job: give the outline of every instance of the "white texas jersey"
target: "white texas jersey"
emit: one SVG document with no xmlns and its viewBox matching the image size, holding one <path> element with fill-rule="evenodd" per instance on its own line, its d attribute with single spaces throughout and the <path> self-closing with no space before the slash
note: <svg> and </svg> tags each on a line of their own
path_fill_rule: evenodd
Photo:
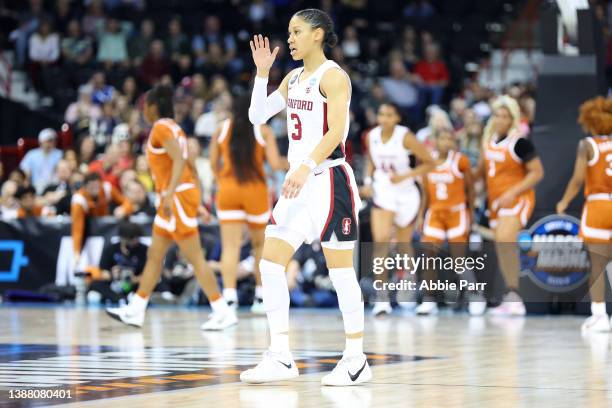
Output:
<svg viewBox="0 0 612 408">
<path fill-rule="evenodd" d="M 303 68 L 295 72 L 290 79 L 288 85 L 287 110 L 287 125 L 289 142 L 288 159 L 292 167 L 300 163 L 309 156 L 328 130 L 327 99 L 320 93 L 320 81 L 326 71 L 333 68 L 339 69 L 346 74 L 334 61 L 328 60 L 322 64 L 308 78 L 300 80 Z M 342 141 L 328 158 L 328 160 L 341 159 L 345 157 L 344 146 L 349 131 L 349 116 L 350 92 L 347 107 L 346 121 Z"/>
<path fill-rule="evenodd" d="M 411 167 L 411 150 L 404 148 L 404 137 L 409 130 L 406 126 L 396 125 L 394 129 L 391 137 L 387 142 L 383 142 L 382 137 L 382 129 L 379 125 L 368 132 L 368 147 L 370 156 L 374 166 L 374 180 L 388 179 L 391 173 L 405 173 L 409 171 Z"/>
</svg>

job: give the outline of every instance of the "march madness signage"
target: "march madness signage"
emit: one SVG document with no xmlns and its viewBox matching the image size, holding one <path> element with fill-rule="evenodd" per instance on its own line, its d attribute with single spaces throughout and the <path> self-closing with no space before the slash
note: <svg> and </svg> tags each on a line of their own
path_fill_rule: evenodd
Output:
<svg viewBox="0 0 612 408">
<path fill-rule="evenodd" d="M 520 232 L 518 237 L 520 252 L 520 262 L 521 274 L 529 276 L 534 283 L 545 290 L 553 292 L 568 292 L 577 288 L 587 280 L 590 266 L 587 252 L 581 238 L 578 236 L 580 221 L 572 216 L 564 215 L 549 215 L 539 220 L 528 229 Z"/>
</svg>

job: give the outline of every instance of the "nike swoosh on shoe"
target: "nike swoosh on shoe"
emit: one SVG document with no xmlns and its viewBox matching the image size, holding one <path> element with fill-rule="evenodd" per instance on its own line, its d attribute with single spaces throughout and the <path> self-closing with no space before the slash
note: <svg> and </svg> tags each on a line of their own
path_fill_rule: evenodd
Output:
<svg viewBox="0 0 612 408">
<path fill-rule="evenodd" d="M 362 366 L 354 375 L 349 372 L 351 371 L 347 370 L 347 371 L 350 378 L 353 382 L 357 380 L 360 375 L 365 368 L 367 363 L 367 358 L 364 362 L 364 363 Z"/>
</svg>

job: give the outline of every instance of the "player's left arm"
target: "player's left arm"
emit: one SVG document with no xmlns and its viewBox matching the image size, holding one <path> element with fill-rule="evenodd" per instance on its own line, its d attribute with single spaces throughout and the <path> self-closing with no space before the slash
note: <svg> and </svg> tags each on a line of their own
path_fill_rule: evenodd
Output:
<svg viewBox="0 0 612 408">
<path fill-rule="evenodd" d="M 527 172 L 524 178 L 518 183 L 510 187 L 499 199 L 499 205 L 503 207 L 511 205 L 515 198 L 525 192 L 535 187 L 544 177 L 544 170 L 540 159 L 537 155 L 531 141 L 527 139 L 521 138 L 516 143 L 514 148 L 517 155 L 523 162 Z"/>
<path fill-rule="evenodd" d="M 406 179 L 413 178 L 424 175 L 433 169 L 435 165 L 432 157 L 425 145 L 418 141 L 418 140 L 412 132 L 408 131 L 405 135 L 403 144 L 405 148 L 414 153 L 419 162 L 418 166 L 404 174 L 395 174 L 391 176 L 391 181 L 394 183 L 398 183 Z"/>
<path fill-rule="evenodd" d="M 301 166 L 294 172 L 288 175 L 282 187 L 282 195 L 287 198 L 293 198 L 297 196 L 312 170 L 326 159 L 342 141 L 347 118 L 347 107 L 350 97 L 350 83 L 348 78 L 344 73 L 337 69 L 330 69 L 324 73 L 320 83 L 320 88 L 323 94 L 327 99 L 327 107 L 328 131 Z"/>
</svg>

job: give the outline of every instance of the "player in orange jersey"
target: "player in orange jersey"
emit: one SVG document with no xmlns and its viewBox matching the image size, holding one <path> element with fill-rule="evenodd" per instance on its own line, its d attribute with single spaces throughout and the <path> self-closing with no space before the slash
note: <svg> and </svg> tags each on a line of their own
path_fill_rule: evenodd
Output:
<svg viewBox="0 0 612 408">
<path fill-rule="evenodd" d="M 449 243 L 450 255 L 456 258 L 466 255 L 470 228 L 471 217 L 475 197 L 473 176 L 468 158 L 456 150 L 456 140 L 452 129 L 442 129 L 435 132 L 436 151 L 433 153 L 436 167 L 424 176 L 424 199 L 427 209 L 423 226 L 422 242 L 438 245 L 446 241 Z M 423 315 L 438 314 L 437 303 L 430 292 L 416 310 L 417 314 Z M 470 298 L 469 307 L 470 314 L 477 315 L 483 314 L 486 306 L 483 299 Z M 436 281 L 435 271 L 427 268 L 424 272 L 424 279 L 430 282 Z M 473 271 L 465 271 L 460 275 L 464 279 L 475 281 Z"/>
<path fill-rule="evenodd" d="M 255 261 L 255 278 L 256 282 L 255 297 L 251 310 L 255 313 L 264 314 L 259 263 L 263 249 L 264 231 L 270 217 L 270 201 L 265 176 L 264 163 L 266 159 L 274 170 L 289 169 L 288 161 L 279 155 L 275 137 L 270 127 L 266 125 L 254 126 L 248 120 L 249 97 L 241 97 L 235 101 L 232 118 L 225 120 L 213 136 L 210 148 L 210 159 L 213 173 L 218 183 L 217 206 L 217 215 L 219 219 L 222 243 L 221 266 L 224 287 L 223 294 L 229 305 L 236 307 L 238 303 L 236 284 L 237 269 L 245 224 L 248 228 Z"/>
<path fill-rule="evenodd" d="M 590 135 L 579 142 L 574 171 L 563 196 L 557 205 L 557 212 L 562 214 L 579 191 L 583 183 L 585 200 L 581 220 L 580 235 L 586 244 L 590 255 L 591 266 L 590 283 L 591 309 L 592 315 L 582 325 L 582 331 L 608 332 L 611 326 L 607 316 L 605 298 L 605 274 L 601 274 L 612 257 L 612 98 L 597 97 L 586 102 L 580 108 L 579 122 Z"/>
<path fill-rule="evenodd" d="M 107 309 L 107 313 L 112 317 L 127 324 L 139 327 L 143 324 L 145 312 L 149 297 L 159 279 L 165 254 L 172 244 L 176 243 L 183 254 L 193 266 L 196 277 L 210 301 L 213 312 L 209 320 L 201 326 L 203 330 L 221 330 L 237 323 L 235 312 L 227 304 L 219 292 L 214 274 L 205 261 L 199 237 L 197 218 L 201 194 L 194 165 L 189 159 L 186 134 L 173 119 L 173 89 L 167 86 L 157 86 L 148 93 L 144 107 L 144 118 L 153 125 L 146 147 L 147 160 L 153 177 L 156 191 L 160 198 L 160 203 L 154 221 L 152 240 L 147 256 L 147 260 L 137 293 L 131 299 L 129 304 L 123 307 Z"/>
<path fill-rule="evenodd" d="M 494 232 L 498 262 L 504 278 L 507 291 L 500 306 L 490 311 L 494 315 L 525 315 L 525 305 L 518 293 L 520 263 L 518 255 L 517 236 L 520 229 L 526 226 L 535 205 L 535 186 L 543 179 L 544 172 L 541 162 L 531 141 L 523 136 L 520 125 L 520 109 L 516 100 L 508 96 L 501 96 L 493 104 L 493 113 L 486 126 L 483 139 L 483 149 L 477 172 L 479 176 L 485 176 L 488 199 L 489 222 Z"/>
</svg>

